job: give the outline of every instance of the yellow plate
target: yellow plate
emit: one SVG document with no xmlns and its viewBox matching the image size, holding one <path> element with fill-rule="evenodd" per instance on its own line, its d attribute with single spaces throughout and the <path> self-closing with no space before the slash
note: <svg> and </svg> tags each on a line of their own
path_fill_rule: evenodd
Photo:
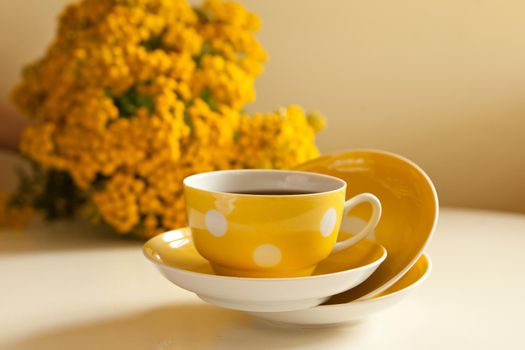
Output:
<svg viewBox="0 0 525 350">
<path fill-rule="evenodd" d="M 422 253 L 436 226 L 439 210 L 437 193 L 429 177 L 414 163 L 396 154 L 375 150 L 356 150 L 339 154 L 323 156 L 298 166 L 297 170 L 309 171 L 332 175 L 344 180 L 348 183 L 346 199 L 364 192 L 370 192 L 380 199 L 383 209 L 382 217 L 375 231 L 375 241 L 387 249 L 388 257 L 370 278 L 360 285 L 335 298 L 329 301 L 337 303 L 341 297 L 345 302 L 361 298 L 369 298 L 386 290 L 402 277 L 414 264 Z M 351 223 L 367 220 L 370 214 L 370 208 L 364 205 L 352 211 L 350 220 L 345 219 L 341 227 L 342 231 L 348 231 Z"/>
<path fill-rule="evenodd" d="M 147 257 L 154 262 L 188 272 L 211 275 L 223 278 L 240 278 L 217 275 L 213 270 L 208 260 L 204 259 L 197 251 L 191 238 L 191 230 L 186 226 L 185 228 L 167 232 L 150 239 L 144 246 L 144 252 Z M 317 276 L 358 269 L 368 265 L 379 263 L 387 256 L 387 252 L 382 246 L 371 240 L 365 239 L 350 247 L 330 256 L 321 262 L 313 272 L 312 276 Z M 304 277 L 282 278 L 254 278 L 258 280 L 294 279 L 309 278 L 309 276 Z M 345 237 L 344 232 L 341 236 Z M 246 279 L 255 279 L 253 278 L 243 278 Z"/>
<path fill-rule="evenodd" d="M 431 270 L 431 263 L 429 258 L 424 253 L 406 274 L 392 286 L 382 293 L 372 298 L 349 302 L 341 300 L 341 304 L 323 305 L 307 309 L 285 312 L 252 312 L 251 314 L 261 319 L 281 325 L 289 325 L 305 327 L 324 327 L 345 324 L 350 324 L 368 317 L 375 313 L 380 312 L 394 305 L 405 298 L 414 289 L 423 283 L 429 275 Z"/>
<path fill-rule="evenodd" d="M 411 287 L 415 286 L 416 282 L 422 282 L 423 278 L 426 278 L 430 272 L 431 266 L 430 259 L 424 254 L 419 257 L 419 258 L 413 266 L 409 270 L 406 274 L 389 288 L 381 293 L 377 294 L 372 298 L 379 298 L 394 294 Z"/>
</svg>

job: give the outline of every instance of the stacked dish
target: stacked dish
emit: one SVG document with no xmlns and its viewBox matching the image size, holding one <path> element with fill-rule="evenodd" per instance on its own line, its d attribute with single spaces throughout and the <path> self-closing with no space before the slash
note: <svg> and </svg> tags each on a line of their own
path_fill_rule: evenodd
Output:
<svg viewBox="0 0 525 350">
<path fill-rule="evenodd" d="M 197 294 L 202 300 L 221 307 L 243 311 L 268 321 L 305 326 L 322 326 L 353 322 L 386 308 L 400 300 L 427 278 L 431 269 L 430 258 L 424 252 L 436 225 L 438 214 L 438 199 L 433 184 L 426 174 L 414 163 L 400 156 L 387 152 L 372 150 L 357 150 L 333 155 L 327 155 L 298 166 L 296 170 L 328 175 L 344 180 L 348 185 L 345 190 L 347 199 L 364 192 L 374 194 L 379 200 L 382 207 L 381 219 L 367 238 L 340 250 L 322 260 L 309 275 L 292 277 L 238 276 L 224 273 L 202 256 L 202 249 L 196 248 L 190 227 L 164 233 L 151 239 L 144 245 L 144 254 L 168 280 L 181 287 Z M 363 230 L 372 214 L 371 206 L 357 205 L 342 219 L 337 240 L 343 241 Z"/>
</svg>

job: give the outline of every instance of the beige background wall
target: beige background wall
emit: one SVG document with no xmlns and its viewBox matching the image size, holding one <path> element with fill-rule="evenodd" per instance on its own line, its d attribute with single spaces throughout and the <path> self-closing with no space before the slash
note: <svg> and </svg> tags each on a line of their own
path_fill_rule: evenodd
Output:
<svg viewBox="0 0 525 350">
<path fill-rule="evenodd" d="M 319 145 L 324 152 L 354 148 L 370 147 L 391 150 L 413 159 L 425 169 L 435 181 L 443 204 L 525 212 L 525 2 L 518 0 L 408 0 L 386 1 L 300 0 L 244 0 L 245 5 L 263 17 L 264 25 L 259 37 L 271 55 L 264 74 L 257 83 L 258 101 L 249 109 L 268 110 L 280 104 L 297 103 L 314 110 L 320 110 L 328 116 L 328 127 L 319 138 Z M 42 51 L 52 36 L 55 15 L 66 1 L 2 0 L 0 4 L 0 92 L 2 99 L 15 80 L 21 64 L 34 58 Z"/>
</svg>

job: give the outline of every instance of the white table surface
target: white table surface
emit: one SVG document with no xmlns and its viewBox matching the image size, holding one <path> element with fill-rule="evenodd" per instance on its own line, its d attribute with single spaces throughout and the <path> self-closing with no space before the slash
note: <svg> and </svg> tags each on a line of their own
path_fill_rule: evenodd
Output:
<svg viewBox="0 0 525 350">
<path fill-rule="evenodd" d="M 63 349 L 276 349 L 525 349 L 524 328 L 525 300 L 525 215 L 453 209 L 443 209 L 437 230 L 428 250 L 435 267 L 428 281 L 401 303 L 359 324 L 349 327 L 318 329 L 283 329 L 264 324 L 238 312 L 226 310 L 205 304 L 194 295 L 176 287 L 163 278 L 141 254 L 141 242 L 120 239 L 102 230 L 78 223 L 33 224 L 21 233 L 0 228 L 0 350 Z"/>
<path fill-rule="evenodd" d="M 362 323 L 351 327 L 315 330 L 281 329 L 259 323 L 240 313 L 209 306 L 190 293 L 171 285 L 142 256 L 140 242 L 124 241 L 75 222 L 49 225 L 34 224 L 24 232 L 0 231 L 0 349 L 303 349 L 347 349 L 352 346 L 361 349 L 457 349 L 524 349 L 522 316 L 525 312 L 525 282 L 523 269 L 525 265 L 525 216 L 477 211 L 445 209 L 442 213 L 436 234 L 428 250 L 434 264 L 434 270 L 428 281 L 401 303 Z"/>
</svg>

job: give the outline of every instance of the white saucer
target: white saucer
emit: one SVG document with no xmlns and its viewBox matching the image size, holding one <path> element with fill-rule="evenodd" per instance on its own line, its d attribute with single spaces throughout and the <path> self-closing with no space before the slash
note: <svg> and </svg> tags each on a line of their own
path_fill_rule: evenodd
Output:
<svg viewBox="0 0 525 350">
<path fill-rule="evenodd" d="M 375 313 L 383 310 L 395 304 L 401 300 L 428 277 L 431 271 L 431 262 L 428 256 L 424 254 L 418 260 L 406 274 L 392 286 L 384 292 L 370 299 L 362 299 L 341 304 L 321 305 L 310 309 L 282 312 L 250 312 L 253 316 L 279 325 L 307 327 L 325 327 L 346 324 L 351 324 L 367 317 Z"/>
<path fill-rule="evenodd" d="M 319 264 L 312 276 L 288 278 L 246 278 L 221 276 L 214 273 L 208 261 L 200 256 L 193 245 L 189 228 L 184 228 L 178 230 L 170 231 L 150 239 L 144 246 L 144 254 L 168 280 L 182 288 L 195 293 L 203 300 L 214 305 L 237 310 L 255 312 L 275 312 L 305 309 L 319 305 L 333 295 L 350 289 L 367 279 L 387 257 L 387 251 L 380 245 L 370 240 L 363 240 L 351 247 L 332 255 Z"/>
</svg>

